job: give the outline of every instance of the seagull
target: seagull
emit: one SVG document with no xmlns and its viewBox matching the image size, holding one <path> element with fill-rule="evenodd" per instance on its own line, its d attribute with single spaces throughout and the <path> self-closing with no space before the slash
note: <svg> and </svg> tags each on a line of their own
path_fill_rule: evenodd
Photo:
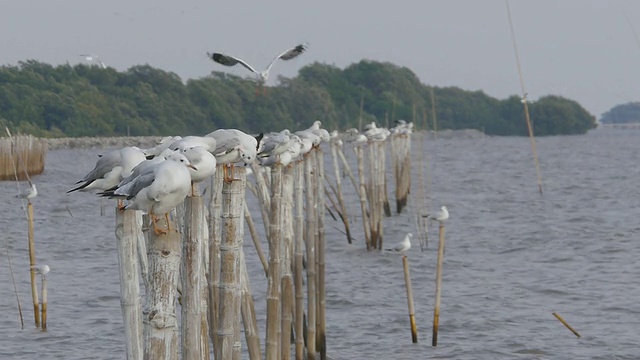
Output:
<svg viewBox="0 0 640 360">
<path fill-rule="evenodd" d="M 168 147 L 183 138 L 180 136 L 166 136 L 159 141 L 156 146 L 148 149 L 143 149 L 143 152 L 147 155 L 147 159 L 152 158 L 161 154 L 165 149 L 170 148 Z"/>
<path fill-rule="evenodd" d="M 79 56 L 83 57 L 88 61 L 94 61 L 94 60 L 98 63 L 101 68 L 105 69 L 108 67 L 99 59 L 98 55 L 92 54 L 80 54 Z"/>
<path fill-rule="evenodd" d="M 227 173 L 227 168 L 233 169 L 233 164 L 241 161 L 247 164 L 252 164 L 257 155 L 259 143 L 264 134 L 260 134 L 256 137 L 247 134 L 237 129 L 219 129 L 206 135 L 208 137 L 213 137 L 216 141 L 216 148 L 213 153 L 216 158 L 218 164 L 223 164 L 224 178 L 227 183 L 233 180 L 232 175 Z"/>
<path fill-rule="evenodd" d="M 31 199 L 35 198 L 38 194 L 36 187 L 37 186 L 33 183 L 32 183 L 29 189 L 25 192 L 16 196 L 17 198 L 28 199 L 30 200 Z"/>
<path fill-rule="evenodd" d="M 394 247 L 385 250 L 389 251 L 404 252 L 411 248 L 411 241 L 410 241 L 413 235 L 412 233 L 407 233 L 403 241 L 398 244 Z"/>
<path fill-rule="evenodd" d="M 215 62 L 225 66 L 234 66 L 239 64 L 257 75 L 258 75 L 259 84 L 264 85 L 268 79 L 270 70 L 278 59 L 285 60 L 290 60 L 302 54 L 308 48 L 308 44 L 304 43 L 284 51 L 274 58 L 267 66 L 264 71 L 260 72 L 243 60 L 236 57 L 231 56 L 219 53 L 207 53 L 207 56 Z"/>
<path fill-rule="evenodd" d="M 145 153 L 140 149 L 136 147 L 126 147 L 119 150 L 113 150 L 101 156 L 96 163 L 94 169 L 90 172 L 81 180 L 75 183 L 77 186 L 67 191 L 67 193 L 79 190 L 86 191 L 93 189 L 102 190 L 107 190 L 117 185 L 124 178 L 130 175 L 134 167 L 146 159 Z"/>
<path fill-rule="evenodd" d="M 129 209 L 146 211 L 150 215 L 156 235 L 164 234 L 167 232 L 156 227 L 157 219 L 156 215 L 165 213 L 168 227 L 167 231 L 171 230 L 168 218 L 168 213 L 185 199 L 191 187 L 191 176 L 187 168 L 197 170 L 182 153 L 177 152 L 169 155 L 166 160 L 154 166 L 150 167 L 130 182 L 113 190 L 106 190 L 98 195 L 119 198 L 125 198 L 131 201 L 120 209 L 124 210 Z"/>
<path fill-rule="evenodd" d="M 39 266 L 35 265 L 31 266 L 31 269 L 35 270 L 37 274 L 45 275 L 49 273 L 50 271 L 50 267 L 47 265 L 46 264 Z"/>
<path fill-rule="evenodd" d="M 191 189 L 192 195 L 195 195 L 194 183 L 199 183 L 212 176 L 216 169 L 217 162 L 214 155 L 202 146 L 192 146 L 182 150 L 182 153 L 195 168 L 188 168 L 191 178 L 192 187 Z M 215 142 L 214 138 L 209 138 L 211 139 Z"/>
<path fill-rule="evenodd" d="M 440 222 L 446 221 L 449 217 L 449 213 L 446 207 L 447 206 L 442 206 L 440 210 L 433 215 L 429 215 L 429 214 L 422 216 L 424 217 L 439 221 Z"/>
<path fill-rule="evenodd" d="M 174 150 L 185 150 L 185 149 L 197 146 L 203 147 L 206 150 L 212 152 L 216 149 L 216 141 L 214 138 L 206 136 L 187 136 L 178 140 L 177 140 L 169 145 L 169 149 Z"/>
</svg>

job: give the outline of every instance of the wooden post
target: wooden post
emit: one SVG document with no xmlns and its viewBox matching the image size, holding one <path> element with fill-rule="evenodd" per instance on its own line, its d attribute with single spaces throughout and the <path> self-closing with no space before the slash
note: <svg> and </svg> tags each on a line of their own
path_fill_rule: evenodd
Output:
<svg viewBox="0 0 640 360">
<path fill-rule="evenodd" d="M 241 304 L 241 312 L 244 328 L 246 342 L 250 360 L 258 360 L 262 359 L 260 345 L 260 341 L 256 315 L 254 301 L 251 291 L 248 273 L 246 267 L 245 257 L 242 251 L 240 255 L 241 267 Z"/>
<path fill-rule="evenodd" d="M 235 167 L 235 174 L 237 178 L 230 182 L 224 182 L 222 192 L 221 218 L 222 222 L 222 241 L 220 245 L 220 272 L 219 295 L 219 315 L 217 332 L 219 339 L 220 350 L 216 350 L 216 358 L 239 360 L 241 355 L 241 344 L 236 342 L 236 335 L 239 331 L 240 325 L 240 304 L 241 300 L 240 279 L 240 254 L 242 250 L 243 230 L 243 214 L 245 197 L 246 181 L 245 171 L 243 167 Z"/>
<path fill-rule="evenodd" d="M 563 319 L 560 315 L 555 312 L 551 313 L 568 329 L 577 337 L 580 338 L 581 336 L 576 330 Z"/>
<path fill-rule="evenodd" d="M 294 193 L 296 214 L 295 217 L 295 264 L 294 268 L 295 274 L 295 329 L 296 341 L 295 346 L 296 360 L 304 360 L 304 348 L 305 346 L 303 334 L 304 323 L 303 266 L 304 231 L 303 212 L 303 196 L 304 174 L 304 166 L 303 162 L 297 161 L 295 165 Z"/>
<path fill-rule="evenodd" d="M 315 210 L 317 207 L 312 178 L 315 164 L 315 151 L 310 151 L 305 156 L 305 172 L 306 202 L 306 240 L 307 270 L 307 309 L 308 313 L 307 340 L 307 360 L 314 360 L 316 353 L 316 330 L 315 326 L 316 320 L 316 271 L 315 248 L 315 229 L 316 219 Z"/>
<path fill-rule="evenodd" d="M 436 278 L 436 290 L 434 310 L 433 329 L 432 342 L 432 346 L 437 347 L 438 331 L 440 308 L 441 288 L 442 280 L 442 268 L 444 255 L 445 237 L 445 229 L 444 224 L 440 221 L 439 228 L 439 241 L 437 261 Z"/>
<path fill-rule="evenodd" d="M 36 279 L 36 271 L 35 267 L 36 263 L 35 249 L 34 232 L 33 205 L 29 199 L 27 206 L 28 214 L 28 246 L 30 265 L 30 271 L 31 289 L 34 312 L 35 326 L 40 329 L 40 316 L 39 303 Z"/>
<path fill-rule="evenodd" d="M 354 151 L 356 154 L 358 167 L 359 183 L 358 192 L 360 200 L 361 209 L 362 215 L 362 221 L 364 229 L 365 238 L 365 242 L 367 250 L 371 250 L 372 246 L 369 218 L 367 214 L 367 200 L 365 184 L 364 167 L 363 150 L 362 146 L 355 146 Z"/>
<path fill-rule="evenodd" d="M 47 278 L 45 273 L 41 273 L 41 290 L 42 294 L 41 315 L 41 322 L 42 330 L 45 331 L 47 330 L 47 307 L 48 303 L 47 296 Z M 140 345 L 142 345 L 141 342 L 141 338 L 140 341 Z"/>
<path fill-rule="evenodd" d="M 178 280 L 181 254 L 180 235 L 177 231 L 175 224 L 171 224 L 171 230 L 164 234 L 158 235 L 152 230 L 148 231 L 149 242 L 147 251 L 148 255 L 150 278 L 149 288 L 147 294 L 149 307 L 147 316 L 144 320 L 145 344 L 144 360 L 163 359 L 179 359 L 178 337 L 176 331 L 177 327 L 176 312 L 176 291 Z M 164 229 L 169 228 L 164 215 L 157 217 L 157 227 Z"/>
<path fill-rule="evenodd" d="M 410 278 L 409 265 L 407 256 L 403 256 L 402 260 L 403 264 L 405 284 L 407 292 L 408 310 L 409 311 L 410 323 L 413 344 L 418 342 L 417 335 L 417 331 L 415 319 L 414 304 L 412 292 L 412 286 Z"/>
<path fill-rule="evenodd" d="M 335 177 L 337 192 L 338 202 L 340 206 L 340 215 L 345 227 L 345 231 L 347 238 L 348 243 L 351 244 L 352 242 L 351 238 L 350 225 L 349 223 L 346 205 L 343 197 L 342 186 L 342 182 L 338 160 L 337 150 L 338 146 L 337 139 L 333 139 L 330 143 L 330 147 L 331 151 Z"/>
<path fill-rule="evenodd" d="M 347 161 L 341 148 L 339 146 L 337 149 L 338 155 L 340 158 L 343 165 L 343 168 L 347 173 L 353 185 L 357 193 L 359 188 L 359 187 L 356 182 L 355 178 Z M 355 148 L 354 147 L 354 152 L 356 152 Z"/>
<path fill-rule="evenodd" d="M 204 202 L 201 196 L 186 197 L 184 204 L 185 212 L 184 230 L 182 240 L 182 259 L 181 268 L 182 290 L 181 323 L 182 360 L 198 360 L 201 356 L 201 339 L 202 327 L 201 300 L 202 292 L 201 288 L 202 282 L 201 278 L 204 266 L 202 252 L 204 229 L 207 225 L 204 214 Z"/>
<path fill-rule="evenodd" d="M 265 235 L 268 239 L 270 231 L 269 224 L 270 218 L 269 214 L 270 206 L 270 193 L 266 182 L 261 170 L 262 169 L 258 164 L 254 162 L 252 166 L 253 173 L 256 179 L 257 188 L 258 192 L 258 198 L 260 202 L 261 207 L 260 208 L 263 220 L 264 227 L 265 231 Z"/>
<path fill-rule="evenodd" d="M 118 255 L 120 281 L 121 303 L 123 319 L 126 354 L 126 358 L 130 360 L 138 359 L 142 359 L 144 352 L 142 341 L 142 317 L 140 301 L 140 294 L 138 270 L 138 257 L 137 252 L 139 237 L 141 230 L 138 220 L 139 211 L 131 210 L 127 210 L 121 211 L 116 208 L 116 240 Z"/>
<path fill-rule="evenodd" d="M 269 243 L 269 260 L 267 296 L 267 319 L 266 342 L 266 360 L 278 360 L 280 340 L 281 322 L 280 315 L 281 270 L 280 266 L 282 246 L 282 230 L 283 226 L 282 197 L 282 164 L 276 164 L 271 172 L 271 203 L 269 225 L 270 234 L 268 239 Z"/>
<path fill-rule="evenodd" d="M 209 239 L 209 248 L 208 299 L 208 308 L 209 332 L 215 354 L 219 349 L 218 324 L 220 269 L 221 221 L 220 217 L 222 202 L 223 173 L 222 164 L 217 167 L 211 182 L 210 192 L 209 223 L 210 228 Z"/>
<path fill-rule="evenodd" d="M 318 275 L 318 281 L 317 286 L 318 294 L 317 307 L 318 311 L 317 328 L 317 350 L 319 351 L 321 360 L 326 360 L 326 337 L 325 332 L 326 326 L 325 303 L 326 305 L 325 275 L 325 225 L 324 221 L 325 211 L 325 203 L 324 192 L 319 190 L 324 182 L 324 163 L 323 152 L 319 146 L 316 150 L 316 163 L 317 183 L 315 187 L 317 199 L 317 239 L 316 258 Z"/>
<path fill-rule="evenodd" d="M 283 216 L 282 223 L 283 227 L 282 232 L 282 247 L 281 252 L 282 256 L 281 267 L 281 328 L 280 340 L 281 354 L 280 359 L 286 360 L 290 359 L 291 346 L 292 317 L 294 309 L 294 284 L 292 270 L 292 263 L 294 242 L 293 211 L 294 165 L 291 165 L 284 168 L 282 184 L 282 211 Z"/>
</svg>

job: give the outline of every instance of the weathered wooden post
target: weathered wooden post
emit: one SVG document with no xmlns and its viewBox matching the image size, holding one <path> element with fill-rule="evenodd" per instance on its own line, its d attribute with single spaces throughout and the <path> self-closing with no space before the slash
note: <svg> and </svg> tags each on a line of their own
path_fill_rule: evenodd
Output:
<svg viewBox="0 0 640 360">
<path fill-rule="evenodd" d="M 280 313 L 281 267 L 282 238 L 283 222 L 282 199 L 282 164 L 275 164 L 271 172 L 271 204 L 269 226 L 269 260 L 267 298 L 267 319 L 266 342 L 266 360 L 278 360 L 279 352 L 281 324 Z"/>
<path fill-rule="evenodd" d="M 163 234 L 157 234 L 153 231 L 148 231 L 149 240 L 147 249 L 149 266 L 150 280 L 147 292 L 149 310 L 144 320 L 145 352 L 144 359 L 148 360 L 161 359 L 179 359 L 176 311 L 176 290 L 178 281 L 181 253 L 180 235 L 176 228 L 175 224 L 171 224 L 171 230 Z M 157 227 L 165 229 L 170 228 L 164 216 L 159 216 L 157 220 Z"/>
<path fill-rule="evenodd" d="M 209 255 L 208 278 L 208 307 L 209 333 L 213 345 L 214 353 L 217 353 L 219 349 L 218 324 L 220 269 L 221 221 L 220 216 L 221 212 L 223 180 L 224 175 L 223 166 L 221 163 L 217 167 L 211 182 L 210 192 L 209 221 L 210 230 L 209 235 Z"/>
<path fill-rule="evenodd" d="M 434 310 L 433 328 L 432 341 L 432 346 L 437 347 L 438 330 L 440 310 L 441 291 L 442 279 L 442 270 L 444 254 L 445 238 L 445 228 L 443 222 L 439 222 L 439 241 L 437 261 L 436 278 L 436 290 Z"/>
<path fill-rule="evenodd" d="M 318 189 L 324 182 L 324 161 L 322 149 L 319 147 L 315 150 L 316 154 L 316 183 L 317 209 L 316 213 L 317 217 L 316 229 L 317 237 L 316 249 L 317 257 L 316 261 L 317 265 L 318 279 L 317 287 L 318 293 L 317 307 L 318 311 L 317 328 L 317 341 L 316 345 L 322 360 L 326 360 L 326 338 L 325 331 L 326 327 L 325 304 L 326 293 L 325 290 L 325 230 L 324 215 L 325 203 L 324 192 Z"/>
<path fill-rule="evenodd" d="M 358 146 L 354 146 L 354 152 L 356 153 L 358 168 L 359 182 L 358 193 L 360 201 L 361 210 L 362 214 L 362 220 L 364 231 L 365 237 L 365 241 L 367 250 L 371 250 L 372 246 L 371 233 L 370 223 L 367 206 L 367 198 L 365 180 L 364 171 L 364 167 L 363 150 L 362 145 Z"/>
<path fill-rule="evenodd" d="M 204 268 L 202 250 L 205 229 L 207 225 L 204 212 L 204 202 L 201 196 L 194 196 L 185 198 L 184 231 L 182 235 L 182 261 L 181 265 L 182 291 L 181 323 L 182 360 L 199 360 L 202 354 L 201 344 L 202 324 L 201 304 L 202 288 L 202 277 Z"/>
<path fill-rule="evenodd" d="M 229 182 L 224 182 L 222 190 L 221 216 L 222 222 L 222 240 L 220 247 L 219 319 L 217 332 L 219 339 L 220 350 L 216 350 L 216 358 L 239 360 L 241 356 L 241 344 L 235 340 L 240 328 L 240 304 L 241 300 L 240 277 L 240 254 L 242 250 L 244 227 L 243 219 L 246 183 L 246 175 L 243 167 L 236 167 L 234 171 L 236 178 Z"/>
<path fill-rule="evenodd" d="M 280 359 L 287 360 L 290 358 L 291 348 L 291 334 L 293 319 L 292 319 L 294 308 L 294 284 L 292 270 L 292 262 L 294 247 L 293 206 L 294 176 L 294 165 L 289 165 L 284 168 L 282 187 L 282 208 L 283 220 L 282 240 L 281 283 L 281 351 Z"/>
<path fill-rule="evenodd" d="M 36 279 L 36 268 L 35 270 L 36 262 L 35 249 L 34 230 L 33 209 L 33 205 L 29 199 L 27 206 L 28 220 L 28 246 L 30 266 L 30 270 L 31 290 L 34 312 L 35 327 L 40 327 L 40 317 L 39 302 Z"/>
<path fill-rule="evenodd" d="M 47 331 L 47 307 L 48 303 L 47 296 L 47 279 L 46 272 L 41 272 L 41 290 L 42 294 L 41 315 L 41 327 L 43 331 Z M 141 338 L 140 343 L 141 345 Z"/>
<path fill-rule="evenodd" d="M 242 251 L 240 255 L 241 267 L 241 281 L 242 285 L 241 294 L 242 299 L 241 310 L 241 314 L 244 327 L 245 337 L 250 360 L 258 360 L 262 359 L 260 345 L 259 331 L 258 328 L 254 300 L 251 291 L 244 253 Z"/>
<path fill-rule="evenodd" d="M 338 158 L 338 149 L 342 141 L 336 136 L 331 139 L 330 144 L 330 148 L 331 152 L 336 184 L 338 203 L 340 206 L 340 215 L 345 227 L 345 231 L 349 245 L 352 241 L 349 223 L 346 204 L 343 197 L 342 186 L 342 180 Z"/>
<path fill-rule="evenodd" d="M 306 208 L 306 240 L 307 270 L 307 309 L 308 313 L 307 340 L 307 359 L 314 360 L 316 353 L 316 298 L 316 270 L 315 247 L 315 232 L 316 218 L 315 211 L 317 207 L 316 199 L 314 195 L 313 169 L 315 165 L 315 151 L 309 151 L 305 156 L 305 166 Z"/>
<path fill-rule="evenodd" d="M 141 212 L 133 210 L 118 210 L 116 207 L 116 242 L 118 254 L 121 300 L 125 340 L 126 358 L 130 360 L 139 359 L 143 358 L 144 350 L 142 342 L 142 319 L 138 270 L 138 256 L 137 251 L 139 238 L 142 231 L 138 218 Z"/>
<path fill-rule="evenodd" d="M 255 228 L 248 206 L 245 201 L 244 212 L 245 220 L 247 225 L 250 232 L 251 237 L 257 252 L 259 258 L 263 266 L 264 271 L 266 276 L 268 276 L 268 263 L 263 251 L 260 243 L 258 234 Z"/>
<path fill-rule="evenodd" d="M 402 260 L 403 264 L 405 284 L 407 293 L 408 309 L 409 313 L 412 338 L 413 343 L 418 343 L 417 335 L 417 331 L 415 319 L 414 303 L 413 299 L 412 290 L 412 286 L 410 278 L 409 265 L 407 256 L 403 256 Z"/>
<path fill-rule="evenodd" d="M 296 214 L 295 217 L 295 263 L 294 267 L 295 275 L 295 329 L 296 339 L 295 348 L 296 360 L 304 360 L 304 350 L 305 346 L 303 334 L 304 322 L 304 297 L 303 293 L 304 289 L 303 280 L 303 259 L 304 237 L 303 203 L 304 169 L 304 163 L 298 160 L 295 164 L 294 193 Z"/>
</svg>

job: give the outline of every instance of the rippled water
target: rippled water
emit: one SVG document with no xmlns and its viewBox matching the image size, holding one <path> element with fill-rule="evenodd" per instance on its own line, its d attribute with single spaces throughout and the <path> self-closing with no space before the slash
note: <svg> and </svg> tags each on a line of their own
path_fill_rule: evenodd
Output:
<svg viewBox="0 0 640 360">
<path fill-rule="evenodd" d="M 446 203 L 452 216 L 448 224 L 438 348 L 431 347 L 431 323 L 435 290 L 436 228 L 430 228 L 430 247 L 422 254 L 416 241 L 410 255 L 419 344 L 411 344 L 401 261 L 399 255 L 365 251 L 360 222 L 352 224 L 358 241 L 350 246 L 336 229 L 342 225 L 327 218 L 327 343 L 330 359 L 402 359 L 419 358 L 492 359 L 637 359 L 640 355 L 640 244 L 640 207 L 638 185 L 640 178 L 640 131 L 610 129 L 594 131 L 584 136 L 537 138 L 545 195 L 539 196 L 529 142 L 527 138 L 441 139 L 424 143 L 429 155 L 424 157 L 429 210 Z M 124 359 L 113 210 L 110 203 L 104 216 L 100 216 L 100 200 L 89 194 L 64 194 L 67 188 L 92 168 L 99 150 L 59 150 L 48 152 L 45 174 L 34 177 L 41 194 L 35 201 L 37 259 L 50 265 L 48 330 L 45 334 L 34 329 L 28 284 L 27 225 L 14 182 L 1 182 L 3 242 L 8 242 L 26 322 L 25 330 L 20 330 L 15 296 L 12 289 L 4 243 L 0 264 L 0 309 L 0 359 Z M 253 245 L 246 234 L 245 247 L 260 324 L 264 332 L 266 284 Z M 411 204 L 408 212 L 385 219 L 385 243 L 400 241 L 407 231 L 415 232 L 412 211 L 425 204 Z M 583 336 L 579 340 L 552 316 L 552 311 L 560 314 Z M 419 158 L 415 156 L 413 185 L 417 187 Z M 353 215 L 360 211 L 352 196 L 348 207 Z M 262 230 L 258 212 L 253 214 L 258 230 Z"/>
</svg>

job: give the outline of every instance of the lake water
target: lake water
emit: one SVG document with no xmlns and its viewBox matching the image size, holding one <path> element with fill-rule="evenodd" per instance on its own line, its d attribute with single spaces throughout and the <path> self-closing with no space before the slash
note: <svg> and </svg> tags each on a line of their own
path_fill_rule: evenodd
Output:
<svg viewBox="0 0 640 360">
<path fill-rule="evenodd" d="M 444 203 L 452 214 L 447 226 L 438 348 L 431 347 L 431 324 L 434 303 L 437 226 L 431 226 L 428 251 L 421 252 L 416 238 L 409 254 L 419 342 L 412 345 L 400 255 L 365 251 L 360 220 L 353 218 L 354 244 L 349 245 L 339 230 L 343 225 L 327 216 L 326 293 L 328 355 L 333 359 L 640 359 L 640 201 L 640 130 L 604 129 L 582 136 L 538 138 L 537 142 L 545 195 L 540 196 L 528 138 L 502 137 L 428 140 L 423 144 L 428 155 L 417 157 L 418 141 L 414 141 L 413 198 L 417 193 L 419 166 L 424 166 L 428 204 L 411 203 L 405 213 L 385 219 L 385 244 L 400 241 L 408 231 L 416 233 L 414 215 L 418 208 L 438 209 Z M 48 332 L 34 329 L 29 283 L 27 244 L 27 224 L 14 182 L 0 182 L 3 240 L 0 264 L 0 359 L 124 359 L 124 349 L 112 204 L 106 199 L 106 216 L 101 216 L 99 198 L 87 193 L 64 194 L 66 190 L 92 168 L 101 149 L 49 151 L 44 174 L 34 177 L 41 195 L 34 200 L 37 261 L 50 265 Z M 262 333 L 266 314 L 266 281 L 247 231 L 245 249 Z M 21 330 L 7 259 L 5 243 L 10 251 L 26 326 Z M 350 214 L 357 216 L 360 211 L 349 181 L 345 178 Z M 583 336 L 578 339 L 551 314 L 557 311 Z M 258 211 L 252 213 L 258 230 L 264 232 Z M 388 195 L 395 210 L 392 174 Z M 346 149 L 346 156 L 353 158 L 352 150 Z M 326 155 L 328 175 L 330 157 Z"/>
</svg>

